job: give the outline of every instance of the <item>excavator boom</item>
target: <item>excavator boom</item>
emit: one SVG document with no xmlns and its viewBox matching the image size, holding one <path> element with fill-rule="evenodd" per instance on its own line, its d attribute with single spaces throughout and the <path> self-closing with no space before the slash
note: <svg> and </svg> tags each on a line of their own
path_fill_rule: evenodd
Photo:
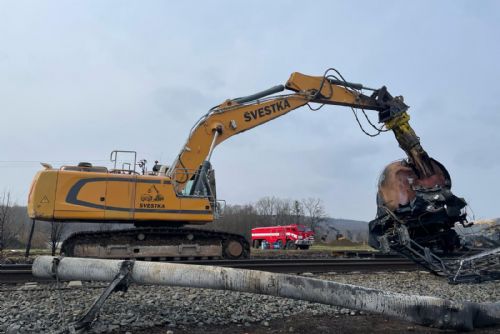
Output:
<svg viewBox="0 0 500 334">
<path fill-rule="evenodd" d="M 291 111 L 310 103 L 322 105 L 329 104 L 378 111 L 379 121 L 392 129 L 400 145 L 410 158 L 418 162 L 416 165 L 421 174 L 428 175 L 432 174 L 432 167 L 428 157 L 421 147 L 419 139 L 409 124 L 409 117 L 406 111 L 408 107 L 403 101 L 402 97 L 393 98 L 384 87 L 372 91 L 370 96 L 362 94 L 360 89 L 366 89 L 363 85 L 332 78 L 326 72 L 324 76 L 309 76 L 296 72 L 292 73 L 285 85 L 279 85 L 262 92 L 241 98 L 230 99 L 215 107 L 205 114 L 193 128 L 186 142 L 176 160 L 167 173 L 183 189 L 187 183 L 211 155 L 214 147 L 230 137 L 275 119 L 286 114 Z M 280 92 L 286 89 L 295 92 L 281 95 L 271 95 Z"/>
</svg>

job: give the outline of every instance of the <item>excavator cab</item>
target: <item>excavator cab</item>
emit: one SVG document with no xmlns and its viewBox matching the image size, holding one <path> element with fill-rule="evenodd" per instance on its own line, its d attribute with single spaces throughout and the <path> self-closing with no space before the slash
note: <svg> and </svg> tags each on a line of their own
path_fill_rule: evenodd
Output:
<svg viewBox="0 0 500 334">
<path fill-rule="evenodd" d="M 216 218 L 220 218 L 223 214 L 223 210 L 225 207 L 225 201 L 217 200 L 215 171 L 209 162 L 205 161 L 196 171 L 192 170 L 178 169 L 172 178 L 172 182 L 177 195 L 180 197 L 189 198 L 207 198 Z"/>
</svg>

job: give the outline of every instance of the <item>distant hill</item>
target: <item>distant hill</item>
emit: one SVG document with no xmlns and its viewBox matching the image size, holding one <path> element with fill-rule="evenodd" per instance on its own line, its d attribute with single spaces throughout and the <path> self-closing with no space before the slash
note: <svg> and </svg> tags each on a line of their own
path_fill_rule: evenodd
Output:
<svg viewBox="0 0 500 334">
<path fill-rule="evenodd" d="M 337 230 L 344 236 L 352 241 L 359 242 L 368 241 L 368 222 L 347 219 L 335 218 L 328 218 L 321 222 L 315 227 L 316 239 L 324 242 L 328 242 L 335 241 L 338 233 Z"/>
<path fill-rule="evenodd" d="M 337 233 L 336 229 L 344 236 L 353 241 L 358 242 L 368 241 L 368 222 L 346 219 L 332 218 L 328 218 L 315 227 L 316 239 L 326 242 L 336 241 Z M 458 234 L 468 243 L 486 238 L 500 243 L 500 218 L 496 218 L 492 219 L 487 219 L 476 221 L 472 227 L 464 228 L 458 225 L 455 228 Z"/>
</svg>

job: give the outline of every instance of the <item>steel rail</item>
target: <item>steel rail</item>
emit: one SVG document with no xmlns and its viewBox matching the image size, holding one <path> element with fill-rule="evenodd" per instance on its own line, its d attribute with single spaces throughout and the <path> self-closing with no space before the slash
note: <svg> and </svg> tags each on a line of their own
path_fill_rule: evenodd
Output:
<svg viewBox="0 0 500 334">
<path fill-rule="evenodd" d="M 4 265 L 0 265 L 0 283 L 21 283 L 39 281 L 43 281 L 34 277 L 33 277 L 31 269 L 31 264 L 8 264 Z"/>
</svg>

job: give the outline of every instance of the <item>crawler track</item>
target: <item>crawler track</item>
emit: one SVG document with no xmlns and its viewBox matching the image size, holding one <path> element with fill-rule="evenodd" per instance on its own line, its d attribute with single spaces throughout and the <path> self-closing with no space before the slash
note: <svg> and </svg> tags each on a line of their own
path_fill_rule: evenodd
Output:
<svg viewBox="0 0 500 334">
<path fill-rule="evenodd" d="M 61 247 L 61 252 L 67 256 L 84 257 L 93 257 L 107 259 L 122 259 L 126 258 L 139 260 L 154 261 L 190 260 L 195 259 L 201 260 L 218 258 L 235 260 L 248 258 L 250 253 L 250 246 L 248 242 L 243 236 L 225 232 L 202 230 L 191 228 L 175 228 L 161 227 L 159 228 L 136 228 L 123 230 L 103 231 L 85 231 L 74 233 L 65 240 Z"/>
<path fill-rule="evenodd" d="M 174 261 L 178 263 L 204 265 L 208 265 L 274 272 L 285 273 L 303 273 L 307 272 L 311 273 L 334 272 L 357 272 L 364 273 L 368 272 L 389 271 L 417 270 L 418 266 L 411 261 L 400 258 L 387 258 L 377 259 L 372 259 L 271 259 L 229 260 L 184 261 Z M 0 283 L 19 283 L 37 281 L 41 280 L 31 275 L 31 265 L 25 264 L 19 265 L 0 265 Z"/>
</svg>

